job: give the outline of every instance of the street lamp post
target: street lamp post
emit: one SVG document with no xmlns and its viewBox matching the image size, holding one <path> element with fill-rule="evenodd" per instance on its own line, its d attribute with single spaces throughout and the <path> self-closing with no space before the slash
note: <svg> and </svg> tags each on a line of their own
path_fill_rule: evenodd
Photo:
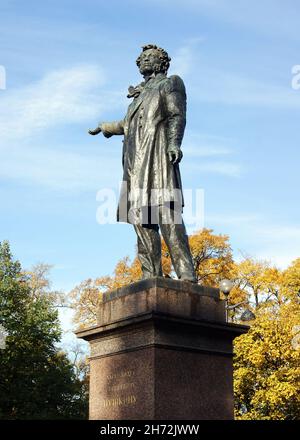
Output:
<svg viewBox="0 0 300 440">
<path fill-rule="evenodd" d="M 228 322 L 229 314 L 228 315 L 229 310 L 233 310 L 238 307 L 245 304 L 245 305 L 249 303 L 245 301 L 229 306 L 228 299 L 230 292 L 233 288 L 233 284 L 230 280 L 226 279 L 225 279 L 220 282 L 220 283 L 219 287 L 221 292 L 225 295 L 225 299 L 226 303 L 225 302 L 226 318 L 226 322 Z M 243 313 L 240 318 L 243 321 L 251 321 L 255 319 L 256 317 L 254 313 L 250 310 L 248 309 L 243 312 Z"/>
<path fill-rule="evenodd" d="M 226 279 L 224 279 L 220 282 L 220 286 L 219 287 L 221 291 L 225 296 L 226 306 L 225 304 L 226 314 L 226 322 L 228 322 L 228 312 L 229 308 L 228 303 L 228 297 L 233 286 L 233 284 L 230 280 Z"/>
</svg>

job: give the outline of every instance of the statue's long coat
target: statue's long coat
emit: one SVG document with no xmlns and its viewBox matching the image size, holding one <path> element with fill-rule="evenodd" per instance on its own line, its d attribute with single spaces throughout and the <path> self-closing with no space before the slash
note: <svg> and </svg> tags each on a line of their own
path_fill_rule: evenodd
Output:
<svg viewBox="0 0 300 440">
<path fill-rule="evenodd" d="M 134 222 L 130 219 L 133 213 L 134 220 L 142 207 L 153 205 L 157 206 L 167 202 L 173 202 L 181 208 L 183 204 L 182 187 L 179 166 L 170 162 L 168 155 L 168 150 L 174 148 L 180 148 L 186 123 L 186 96 L 184 84 L 180 77 L 174 75 L 168 78 L 163 74 L 159 74 L 147 81 L 140 93 L 129 106 L 126 116 L 123 121 L 108 123 L 102 123 L 101 128 L 104 134 L 124 134 L 123 157 L 123 164 L 124 174 L 118 210 L 118 221 Z"/>
</svg>

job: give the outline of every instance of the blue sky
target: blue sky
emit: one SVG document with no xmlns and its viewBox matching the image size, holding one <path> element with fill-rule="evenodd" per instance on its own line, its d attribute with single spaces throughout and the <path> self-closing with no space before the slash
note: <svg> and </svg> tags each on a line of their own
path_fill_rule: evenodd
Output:
<svg viewBox="0 0 300 440">
<path fill-rule="evenodd" d="M 300 3 L 296 0 L 190 0 L 98 1 L 94 0 L 10 1 L 2 0 L 0 7 L 0 64 L 6 68 L 7 88 L 0 91 L 0 240 L 6 239 L 10 241 L 14 254 L 26 268 L 38 262 L 53 264 L 52 277 L 54 287 L 67 291 L 86 278 L 110 274 L 119 258 L 135 254 L 135 234 L 129 225 L 99 225 L 96 221 L 96 192 L 102 188 L 117 188 L 121 177 L 121 137 L 107 139 L 87 136 L 87 129 L 102 121 L 122 118 L 129 103 L 126 97 L 128 85 L 141 81 L 134 62 L 143 44 L 153 42 L 167 49 L 172 59 L 170 74 L 180 74 L 185 81 L 188 97 L 188 122 L 183 147 L 184 157 L 181 168 L 184 186 L 188 188 L 203 188 L 205 193 L 205 225 L 218 233 L 229 234 L 236 259 L 243 253 L 270 260 L 283 267 L 299 256 L 300 242 L 299 210 L 299 129 L 300 91 L 292 88 L 292 66 L 300 64 L 299 43 Z"/>
</svg>

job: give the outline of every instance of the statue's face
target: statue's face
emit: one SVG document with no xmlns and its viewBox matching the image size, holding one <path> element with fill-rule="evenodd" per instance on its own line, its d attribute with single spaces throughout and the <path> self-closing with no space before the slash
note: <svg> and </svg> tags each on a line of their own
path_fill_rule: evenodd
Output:
<svg viewBox="0 0 300 440">
<path fill-rule="evenodd" d="M 148 49 L 141 54 L 140 58 L 140 62 L 139 69 L 141 74 L 144 75 L 150 75 L 154 72 L 158 72 L 160 71 L 162 62 L 161 61 L 159 52 L 155 49 Z"/>
</svg>

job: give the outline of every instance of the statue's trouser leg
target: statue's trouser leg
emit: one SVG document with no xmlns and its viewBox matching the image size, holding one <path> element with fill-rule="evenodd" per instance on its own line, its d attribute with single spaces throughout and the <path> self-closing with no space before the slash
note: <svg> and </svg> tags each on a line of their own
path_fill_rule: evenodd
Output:
<svg viewBox="0 0 300 440">
<path fill-rule="evenodd" d="M 190 249 L 187 235 L 181 212 L 162 206 L 161 205 L 159 215 L 159 224 L 161 231 L 163 237 L 169 250 L 173 266 L 179 279 L 189 280 L 195 282 L 196 278 Z"/>
<path fill-rule="evenodd" d="M 162 276 L 161 255 L 161 240 L 158 225 L 143 225 L 136 224 L 134 227 L 137 235 L 138 257 L 142 267 L 143 278 L 149 278 L 153 277 Z"/>
<path fill-rule="evenodd" d="M 169 250 L 173 266 L 179 279 L 183 279 L 192 281 L 196 281 L 193 263 L 185 227 L 181 214 L 181 211 L 179 212 L 164 206 L 160 206 L 158 210 L 154 210 L 148 218 L 152 218 L 153 224 L 134 225 L 135 230 L 138 238 L 138 257 L 142 266 L 143 278 L 162 276 L 161 255 L 161 239 L 159 233 L 159 226 L 163 237 Z"/>
</svg>

